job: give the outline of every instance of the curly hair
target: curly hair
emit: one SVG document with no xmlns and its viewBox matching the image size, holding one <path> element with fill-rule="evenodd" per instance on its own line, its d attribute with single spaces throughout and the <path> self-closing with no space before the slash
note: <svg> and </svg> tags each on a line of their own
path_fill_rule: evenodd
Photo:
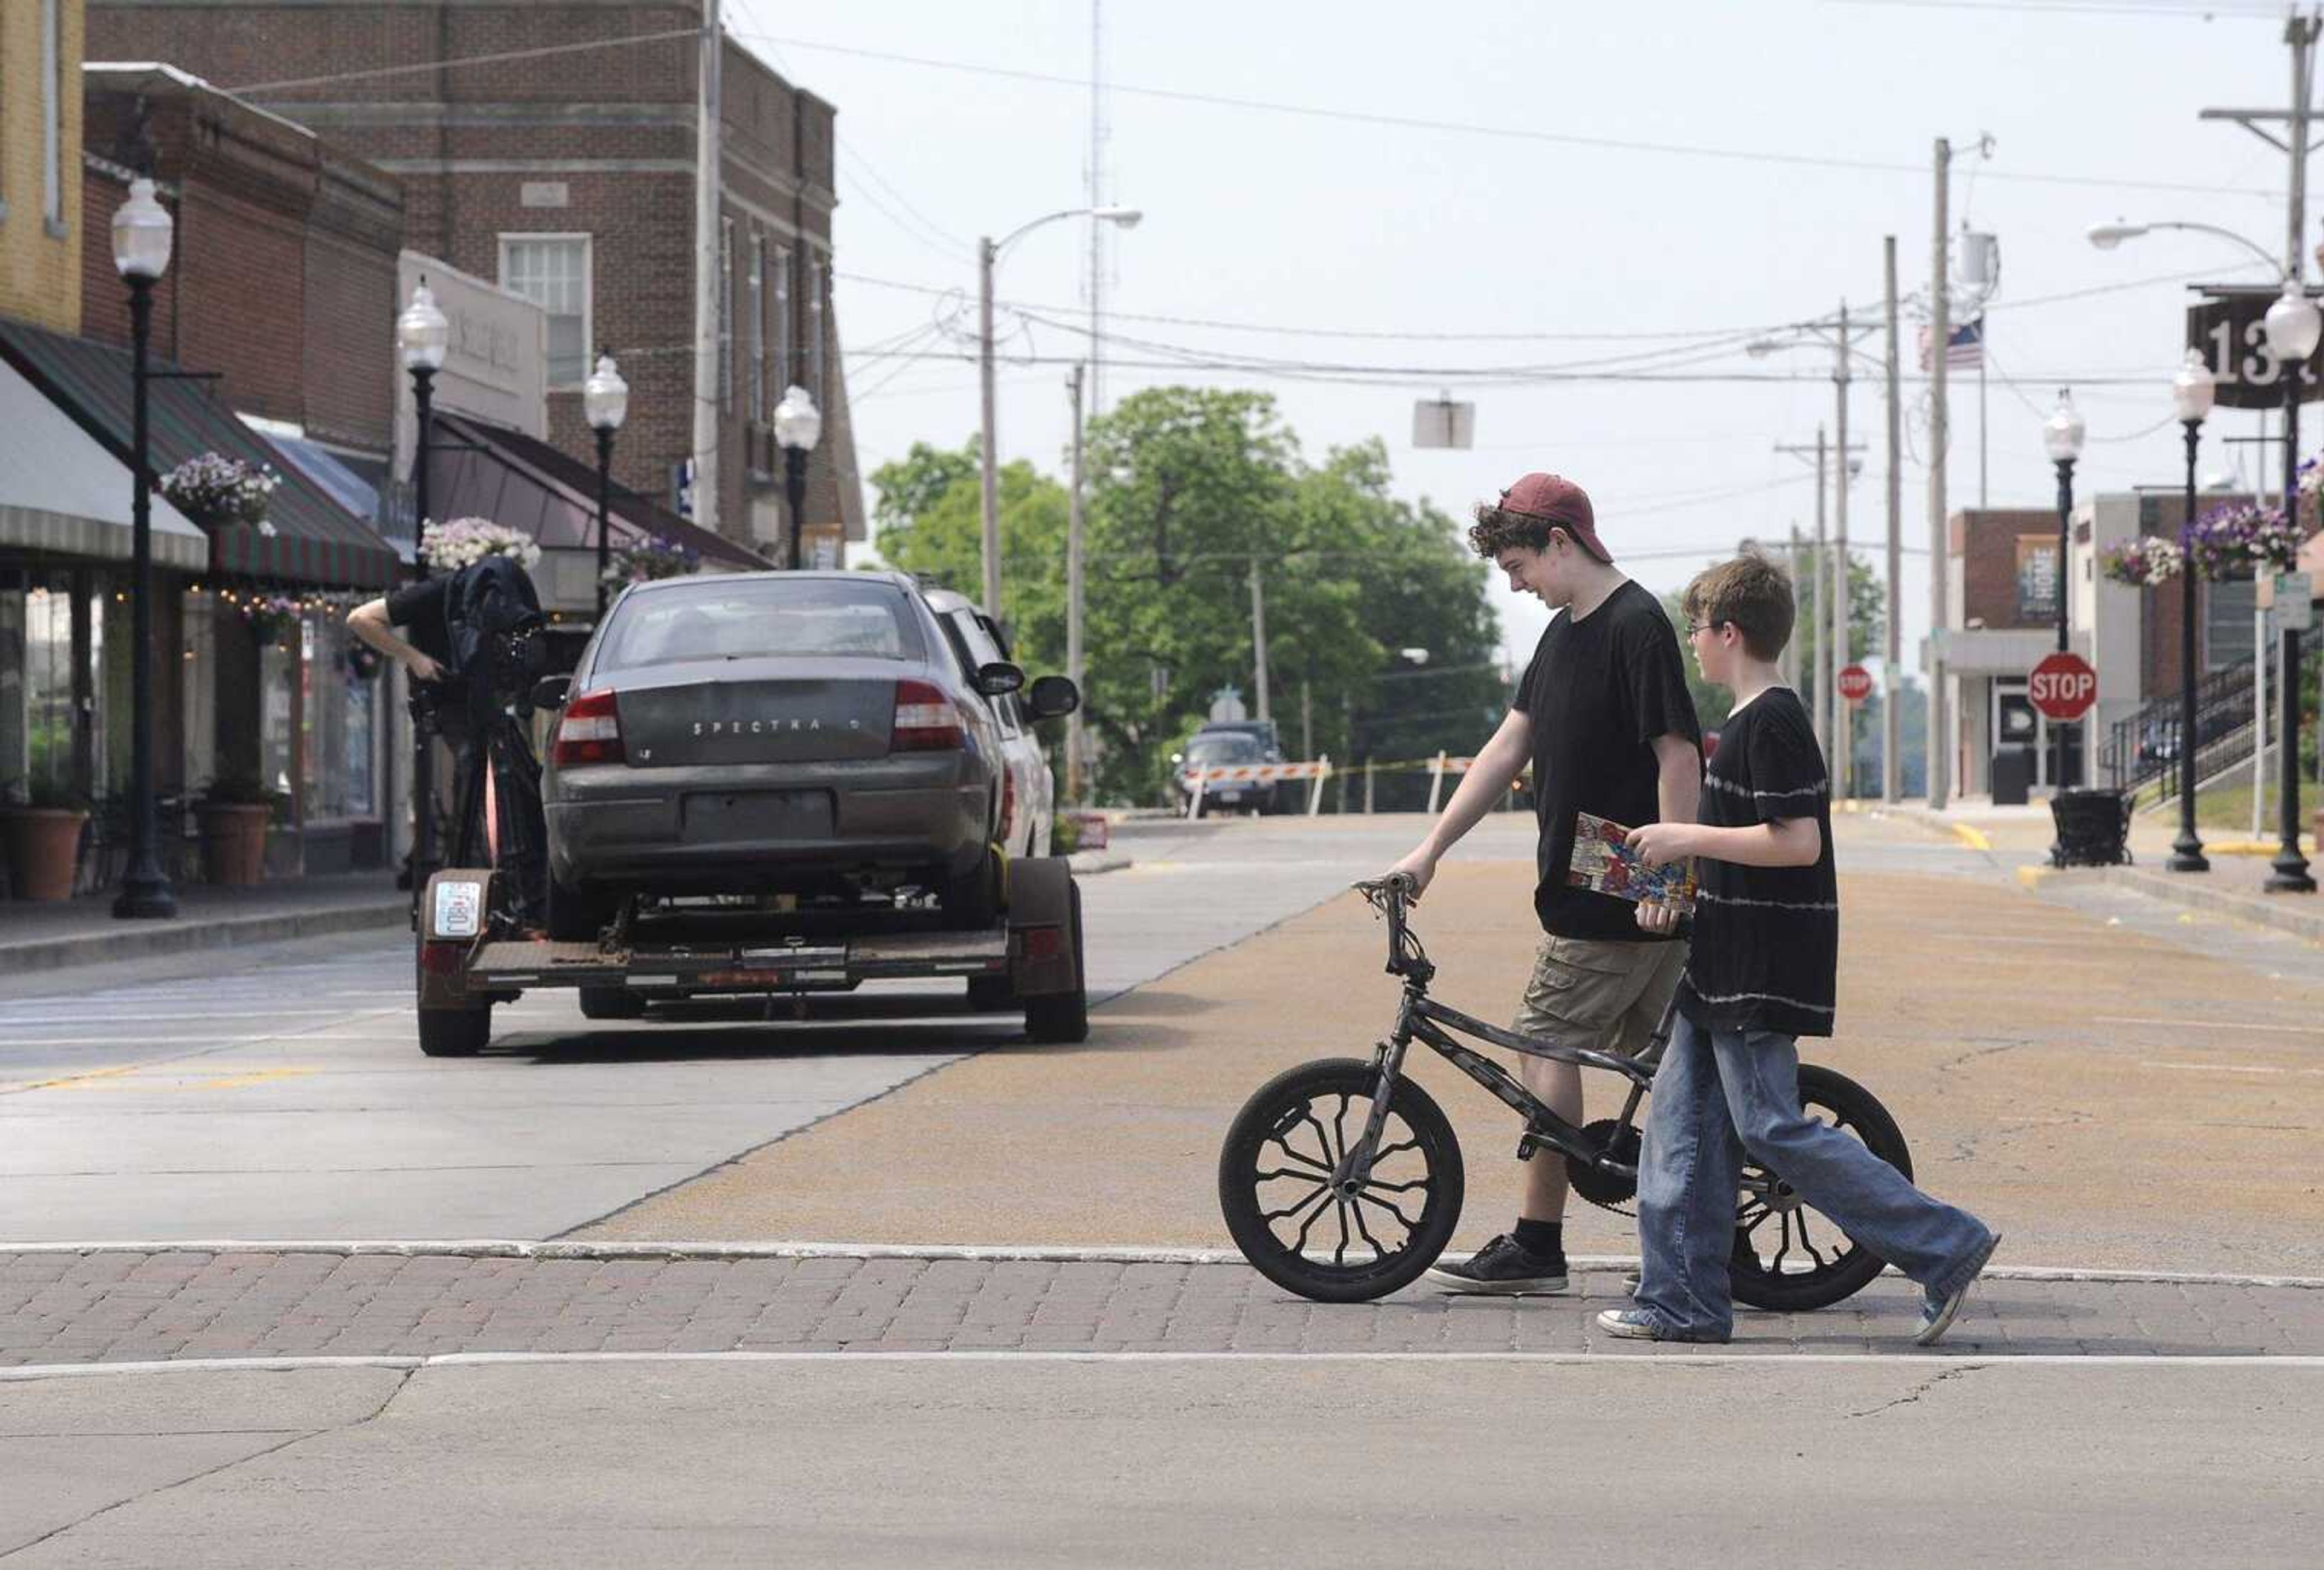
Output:
<svg viewBox="0 0 2324 1570">
<path fill-rule="evenodd" d="M 1790 640 L 1795 623 L 1795 602 L 1790 580 L 1784 571 L 1764 555 L 1748 552 L 1698 574 L 1684 589 L 1682 606 L 1688 620 L 1702 624 L 1732 623 L 1741 633 L 1745 648 L 1753 658 L 1765 661 L 1775 660 Z"/>
<path fill-rule="evenodd" d="M 1522 548 L 1542 552 L 1549 549 L 1551 533 L 1562 532 L 1583 553 L 1602 563 L 1609 561 L 1563 524 L 1541 516 L 1517 512 L 1495 503 L 1479 503 L 1473 511 L 1474 522 L 1468 531 L 1469 544 L 1477 555 L 1490 561 L 1510 548 Z"/>
</svg>

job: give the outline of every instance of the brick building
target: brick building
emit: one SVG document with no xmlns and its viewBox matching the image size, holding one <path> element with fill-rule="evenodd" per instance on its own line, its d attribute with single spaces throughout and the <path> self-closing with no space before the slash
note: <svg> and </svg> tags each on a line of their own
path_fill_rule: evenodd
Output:
<svg viewBox="0 0 2324 1570">
<path fill-rule="evenodd" d="M 408 245 L 542 303 L 550 319 L 549 437 L 566 453 L 595 461 L 578 389 L 596 354 L 613 351 L 632 393 L 615 457 L 617 479 L 641 494 L 672 500 L 693 447 L 699 7 L 567 0 L 553 5 L 437 0 L 404 4 L 320 0 L 221 6 L 209 0 L 140 0 L 88 6 L 90 57 L 168 60 L 323 135 L 403 182 Z M 732 540 L 780 549 L 787 533 L 771 412 L 787 383 L 807 385 L 825 414 L 824 437 L 812 458 L 804 526 L 810 553 L 864 536 L 862 509 L 830 300 L 835 110 L 723 40 L 719 254 L 717 529 Z M 521 60 L 447 64 L 540 50 Z"/>
</svg>

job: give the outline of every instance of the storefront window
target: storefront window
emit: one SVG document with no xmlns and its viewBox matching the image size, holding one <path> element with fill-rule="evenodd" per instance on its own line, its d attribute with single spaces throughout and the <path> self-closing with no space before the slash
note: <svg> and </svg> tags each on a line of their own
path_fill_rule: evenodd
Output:
<svg viewBox="0 0 2324 1570">
<path fill-rule="evenodd" d="M 41 789 L 70 790 L 76 785 L 73 652 L 73 596 L 69 574 L 30 572 L 0 590 L 0 785 L 17 790 Z M 97 683 L 97 711 L 89 715 L 92 761 L 98 777 L 87 782 L 96 792 L 104 790 L 104 752 L 101 745 L 102 684 Z M 92 674 L 102 670 L 103 615 L 94 605 L 90 615 Z"/>
<path fill-rule="evenodd" d="M 293 688 L 300 664 L 297 649 L 278 642 L 263 647 L 260 657 L 260 771 L 262 783 L 270 790 L 286 796 L 292 791 L 294 765 Z"/>
<path fill-rule="evenodd" d="M 374 684 L 354 677 L 347 666 L 348 634 L 340 614 L 327 608 L 308 611 L 301 625 L 302 738 L 301 753 L 307 817 L 309 821 L 374 815 L 377 811 L 374 789 Z"/>
<path fill-rule="evenodd" d="M 217 716 L 216 711 L 216 596 L 188 590 L 181 597 L 183 635 L 180 665 L 181 711 L 184 717 L 183 782 L 190 793 L 216 780 Z"/>
</svg>

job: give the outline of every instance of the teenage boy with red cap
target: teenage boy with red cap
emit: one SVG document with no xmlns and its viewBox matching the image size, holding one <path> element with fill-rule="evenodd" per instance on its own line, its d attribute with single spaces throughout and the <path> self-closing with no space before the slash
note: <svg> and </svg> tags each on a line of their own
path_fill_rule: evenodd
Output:
<svg viewBox="0 0 2324 1570">
<path fill-rule="evenodd" d="M 1539 828 L 1535 910 L 1546 934 L 1514 1024 L 1518 1032 L 1579 1048 L 1634 1055 L 1645 1048 L 1679 983 L 1686 956 L 1671 911 L 1641 908 L 1566 882 L 1578 812 L 1588 811 L 1626 826 L 1695 820 L 1702 775 L 1700 733 L 1674 631 L 1655 597 L 1620 573 L 1597 531 L 1591 501 L 1581 487 L 1555 475 L 1530 473 L 1477 512 L 1470 544 L 1507 575 L 1511 593 L 1535 595 L 1554 612 L 1506 716 L 1420 845 L 1396 866 L 1424 893 L 1443 853 L 1471 829 L 1531 765 Z M 1517 1223 L 1465 1262 L 1432 1268 L 1428 1279 L 1450 1291 L 1508 1295 L 1563 1292 L 1568 1278 L 1561 1229 L 1568 1189 L 1563 1157 L 1544 1151 L 1526 1161 Z M 1581 1071 L 1572 1063 L 1528 1056 L 1518 1064 L 1523 1083 L 1563 1119 L 1583 1122 Z"/>
</svg>

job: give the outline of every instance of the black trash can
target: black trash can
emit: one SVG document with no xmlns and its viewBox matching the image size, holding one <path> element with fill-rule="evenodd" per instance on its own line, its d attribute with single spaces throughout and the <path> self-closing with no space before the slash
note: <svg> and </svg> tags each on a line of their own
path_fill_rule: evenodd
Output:
<svg viewBox="0 0 2324 1570">
<path fill-rule="evenodd" d="M 2050 856 L 2053 866 L 2129 864 L 2133 859 L 2126 843 L 2131 800 L 2125 791 L 2098 788 L 2060 790 L 2051 803 L 2057 834 Z"/>
<path fill-rule="evenodd" d="M 1989 776 L 1991 799 L 1995 805 L 2022 806 L 2028 804 L 2030 789 L 2035 771 L 2034 754 L 2029 747 L 2003 747 L 1992 755 Z"/>
</svg>

